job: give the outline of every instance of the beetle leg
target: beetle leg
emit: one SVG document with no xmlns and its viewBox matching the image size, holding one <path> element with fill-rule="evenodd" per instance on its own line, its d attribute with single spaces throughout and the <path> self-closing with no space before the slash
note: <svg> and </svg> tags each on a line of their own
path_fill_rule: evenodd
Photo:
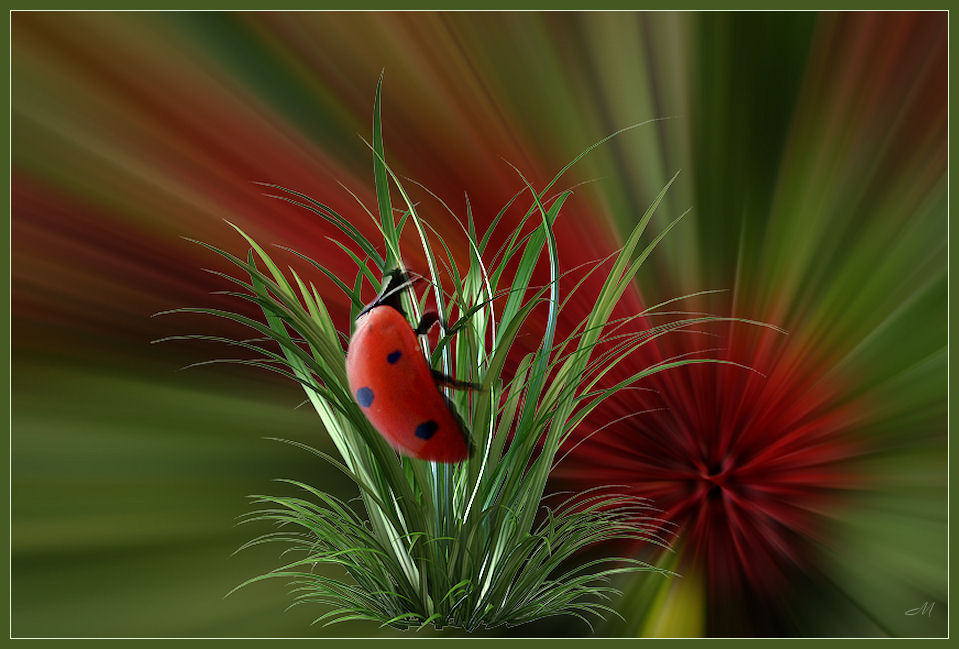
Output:
<svg viewBox="0 0 959 649">
<path fill-rule="evenodd" d="M 481 386 L 478 384 L 459 380 L 449 376 L 435 369 L 431 369 L 431 373 L 435 381 L 440 384 L 456 389 L 481 390 Z"/>
<path fill-rule="evenodd" d="M 439 317 L 436 311 L 425 311 L 423 314 L 415 330 L 416 335 L 426 335 L 432 326 L 438 322 L 439 322 Z"/>
<path fill-rule="evenodd" d="M 475 451 L 475 445 L 468 431 L 468 428 L 462 416 L 461 416 L 452 400 L 446 395 L 441 393 L 446 403 L 448 408 L 458 425 L 461 433 L 467 445 L 468 451 L 468 456 L 472 456 Z"/>
</svg>

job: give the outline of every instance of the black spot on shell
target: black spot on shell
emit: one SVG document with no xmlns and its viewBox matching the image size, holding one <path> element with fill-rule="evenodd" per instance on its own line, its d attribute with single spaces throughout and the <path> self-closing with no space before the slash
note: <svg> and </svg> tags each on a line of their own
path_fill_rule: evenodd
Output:
<svg viewBox="0 0 959 649">
<path fill-rule="evenodd" d="M 399 360 L 402 355 L 400 350 L 396 350 L 387 355 L 387 360 L 389 364 L 395 364 Z"/>
<path fill-rule="evenodd" d="M 357 390 L 356 395 L 357 402 L 364 407 L 369 407 L 372 403 L 374 399 L 373 391 L 368 387 L 362 387 Z"/>
<path fill-rule="evenodd" d="M 434 420 L 429 420 L 418 425 L 415 431 L 415 435 L 420 438 L 426 440 L 430 439 L 435 434 L 438 429 L 438 425 Z"/>
</svg>

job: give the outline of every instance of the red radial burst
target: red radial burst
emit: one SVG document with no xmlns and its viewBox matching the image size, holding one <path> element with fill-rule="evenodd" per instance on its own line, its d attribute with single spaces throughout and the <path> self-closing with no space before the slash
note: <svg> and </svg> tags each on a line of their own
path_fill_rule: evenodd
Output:
<svg viewBox="0 0 959 649">
<path fill-rule="evenodd" d="M 830 363 L 799 353 L 798 337 L 740 324 L 721 333 L 724 350 L 698 356 L 729 360 L 753 369 L 721 364 L 696 364 L 667 370 L 642 382 L 642 390 L 623 390 L 570 440 L 576 446 L 554 472 L 561 483 L 580 486 L 615 483 L 651 500 L 675 526 L 681 551 L 681 571 L 703 571 L 711 601 L 751 593 L 764 596 L 786 588 L 790 573 L 811 568 L 817 545 L 828 544 L 828 516 L 843 491 L 855 487 L 859 481 L 849 461 L 863 451 L 854 434 L 859 408 L 842 398 L 849 390 L 827 378 Z M 704 348 L 689 344 L 689 336 L 671 340 L 668 356 Z M 610 420 L 619 420 L 592 434 Z M 623 372 L 637 370 L 621 366 Z"/>
</svg>

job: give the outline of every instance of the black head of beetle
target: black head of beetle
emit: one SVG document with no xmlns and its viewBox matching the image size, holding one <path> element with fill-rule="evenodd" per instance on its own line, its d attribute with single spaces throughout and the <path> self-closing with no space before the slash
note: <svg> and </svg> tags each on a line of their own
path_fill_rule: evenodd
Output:
<svg viewBox="0 0 959 649">
<path fill-rule="evenodd" d="M 379 306 L 388 306 L 394 308 L 406 317 L 402 307 L 402 292 L 415 281 L 410 279 L 408 273 L 403 269 L 398 267 L 385 274 L 384 279 L 385 283 L 382 289 L 373 302 L 367 305 L 356 315 L 357 320 L 372 309 Z"/>
</svg>

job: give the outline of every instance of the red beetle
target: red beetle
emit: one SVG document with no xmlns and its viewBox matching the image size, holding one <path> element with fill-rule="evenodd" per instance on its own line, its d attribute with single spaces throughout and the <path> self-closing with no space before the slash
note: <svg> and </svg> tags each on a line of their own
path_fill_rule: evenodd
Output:
<svg viewBox="0 0 959 649">
<path fill-rule="evenodd" d="M 351 393 L 372 425 L 399 453 L 434 462 L 453 463 L 465 460 L 471 453 L 471 443 L 464 424 L 457 414 L 454 406 L 438 388 L 440 383 L 456 388 L 477 389 L 477 385 L 459 381 L 432 369 L 425 358 L 417 339 L 417 335 L 425 335 L 438 320 L 436 312 L 426 312 L 414 330 L 401 309 L 400 294 L 410 283 L 405 271 L 398 269 L 388 274 L 388 281 L 378 297 L 357 315 L 355 329 L 347 351 L 346 367 Z"/>
</svg>

